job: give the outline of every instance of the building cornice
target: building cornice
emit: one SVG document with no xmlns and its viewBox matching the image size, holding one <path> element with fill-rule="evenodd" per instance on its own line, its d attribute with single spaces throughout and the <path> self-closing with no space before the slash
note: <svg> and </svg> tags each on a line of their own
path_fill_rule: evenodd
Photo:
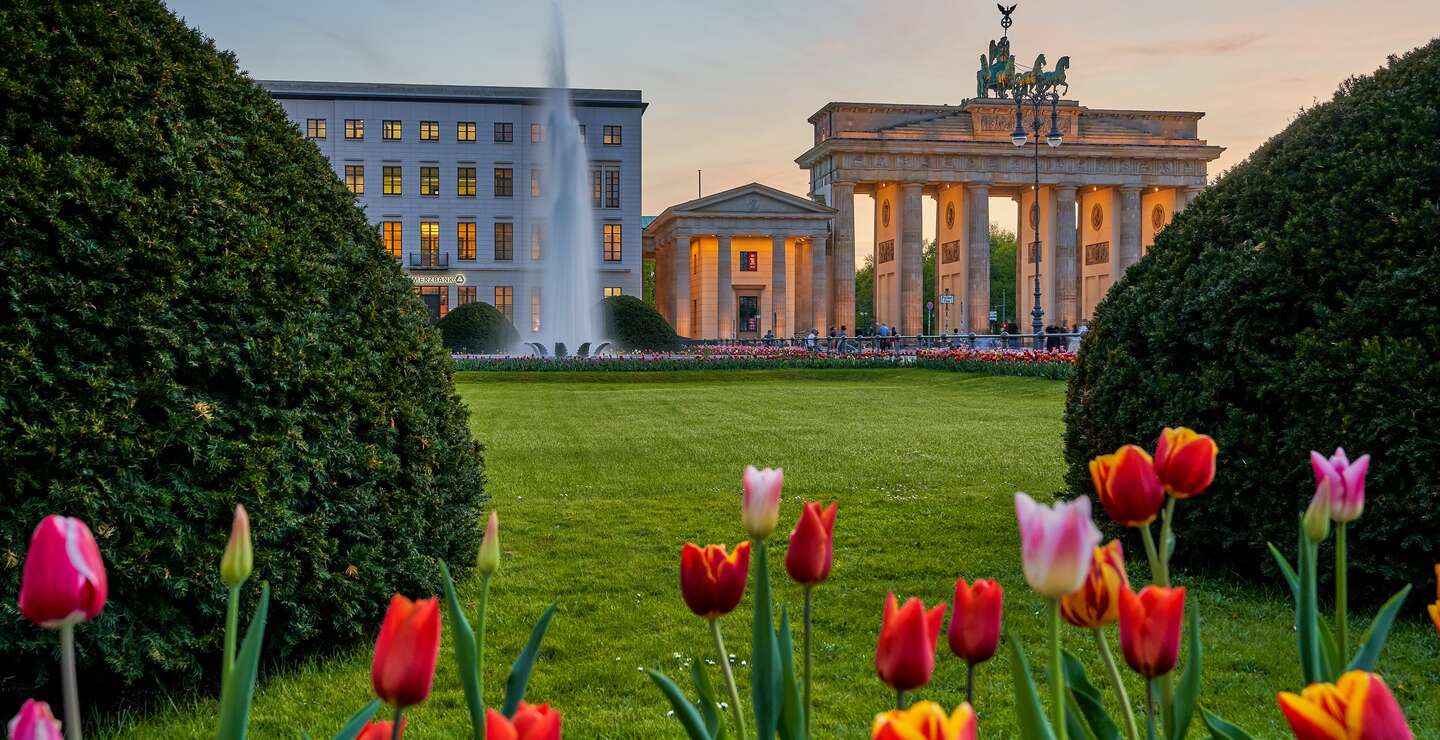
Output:
<svg viewBox="0 0 1440 740">
<path fill-rule="evenodd" d="M 276 99 L 309 100 L 338 100 L 486 104 L 541 105 L 549 88 L 447 85 L 271 80 L 255 80 Z M 649 107 L 638 90 L 587 89 L 570 89 L 572 105 L 583 107 L 635 108 L 644 111 Z"/>
</svg>

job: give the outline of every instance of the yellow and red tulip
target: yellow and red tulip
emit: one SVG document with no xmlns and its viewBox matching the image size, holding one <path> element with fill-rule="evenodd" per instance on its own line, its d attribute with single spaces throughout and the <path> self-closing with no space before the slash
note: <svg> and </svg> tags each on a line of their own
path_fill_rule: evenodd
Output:
<svg viewBox="0 0 1440 740">
<path fill-rule="evenodd" d="M 1438 633 L 1440 633 L 1440 564 L 1436 564 L 1435 569 L 1437 584 L 1437 598 L 1436 602 L 1427 606 L 1428 611 Z"/>
<path fill-rule="evenodd" d="M 800 518 L 790 536 L 789 546 L 786 552 L 785 565 L 787 572 L 793 580 L 802 585 L 811 585 L 822 582 L 828 578 L 832 563 L 832 535 L 838 505 L 833 502 L 823 510 L 818 502 L 805 502 Z"/>
<path fill-rule="evenodd" d="M 1297 740 L 1411 740 L 1414 736 L 1401 709 L 1380 675 L 1360 671 L 1350 671 L 1341 676 L 1337 683 L 1313 683 L 1298 695 L 1290 692 L 1280 692 L 1277 697 L 1278 704 Z"/>
<path fill-rule="evenodd" d="M 1125 527 L 1139 527 L 1147 525 L 1156 518 L 1165 499 L 1165 490 L 1156 474 L 1154 463 L 1149 454 L 1136 445 L 1125 445 L 1114 453 L 1097 457 L 1090 462 L 1089 467 L 1093 484 L 1103 507 L 1112 520 Z"/>
<path fill-rule="evenodd" d="M 746 466 L 743 476 L 742 525 L 755 540 L 762 540 L 768 537 L 774 530 L 778 521 L 778 514 L 783 481 L 783 469 L 770 469 L 758 470 L 752 466 Z"/>
<path fill-rule="evenodd" d="M 1312 469 L 1316 478 L 1317 495 L 1322 492 L 1329 497 L 1331 520 L 1337 523 L 1346 523 L 1356 520 L 1363 512 L 1365 500 L 1365 485 L 1370 459 L 1369 455 L 1363 455 L 1351 463 L 1342 447 L 1337 449 L 1329 459 L 1315 451 L 1311 452 Z"/>
<path fill-rule="evenodd" d="M 438 599 L 434 598 L 413 601 L 396 593 L 388 608 L 375 647 L 372 665 L 372 685 L 376 696 L 399 709 L 423 702 L 429 695 L 433 682 L 440 644 L 441 622 Z"/>
<path fill-rule="evenodd" d="M 724 545 L 708 545 L 702 548 L 687 542 L 682 549 L 680 583 L 683 600 L 693 613 L 707 619 L 715 619 L 735 609 L 744 595 L 749 566 L 751 543 L 747 541 L 737 545 L 733 553 L 727 553 Z"/>
<path fill-rule="evenodd" d="M 404 730 L 406 725 L 406 719 L 402 717 L 400 721 L 400 731 L 398 735 L 394 733 L 394 722 L 389 720 L 381 721 L 372 720 L 366 723 L 357 736 L 355 740 L 390 740 L 394 737 L 403 737 Z"/>
<path fill-rule="evenodd" d="M 1015 500 L 1022 550 L 1023 569 L 1028 583 L 1037 593 L 1052 599 L 1058 599 L 1080 588 L 1089 571 L 1093 550 L 1100 542 L 1101 534 L 1091 519 L 1091 501 L 1083 496 L 1067 502 L 1058 502 L 1052 506 L 1040 505 L 1024 493 L 1016 493 Z"/>
<path fill-rule="evenodd" d="M 30 621 L 45 628 L 54 629 L 91 620 L 100 614 L 105 605 L 108 592 L 107 574 L 95 539 L 86 524 L 77 518 L 49 515 L 42 520 L 33 532 L 22 570 L 19 599 L 20 612 Z"/>
<path fill-rule="evenodd" d="M 24 703 L 16 716 L 12 718 L 8 724 L 8 737 L 12 740 L 62 740 L 61 724 L 53 715 L 47 703 L 28 698 Z"/>
<path fill-rule="evenodd" d="M 998 648 L 1003 610 L 1003 589 L 994 579 L 978 579 L 970 586 L 963 577 L 957 579 L 953 603 L 953 611 L 947 635 L 949 646 L 953 653 L 971 666 L 991 659 Z"/>
<path fill-rule="evenodd" d="M 1067 623 L 1082 628 L 1097 629 L 1115 622 L 1119 617 L 1120 593 L 1129 589 L 1121 541 L 1117 539 L 1094 549 L 1090 570 L 1081 588 L 1062 598 L 1060 606 L 1062 616 Z"/>
<path fill-rule="evenodd" d="M 1168 588 L 1151 585 L 1144 588 L 1138 596 L 1127 589 L 1120 591 L 1119 620 L 1119 634 L 1122 651 L 1128 666 L 1148 679 L 1159 677 L 1173 670 L 1178 660 L 1185 598 L 1185 587 Z"/>
<path fill-rule="evenodd" d="M 1154 462 L 1155 472 L 1165 491 L 1177 499 L 1190 498 L 1203 492 L 1214 480 L 1218 447 L 1210 436 L 1198 434 L 1189 428 L 1173 428 L 1165 427 L 1157 440 Z"/>
<path fill-rule="evenodd" d="M 545 703 L 537 706 L 521 701 L 513 717 L 508 719 L 502 714 L 492 709 L 488 709 L 486 715 L 486 740 L 560 740 L 562 736 L 562 718 L 560 713 Z"/>
<path fill-rule="evenodd" d="M 943 601 L 927 611 L 918 597 L 908 598 L 903 607 L 897 607 L 897 601 L 893 592 L 887 595 L 881 630 L 877 643 L 876 656 L 877 672 L 882 681 L 898 691 L 909 691 L 923 686 L 929 682 L 935 666 L 936 646 L 947 606 Z"/>
<path fill-rule="evenodd" d="M 942 706 L 934 702 L 921 701 L 904 710 L 893 710 L 876 715 L 872 727 L 872 740 L 976 740 L 978 735 L 976 714 L 969 703 L 964 703 L 948 716 Z"/>
</svg>

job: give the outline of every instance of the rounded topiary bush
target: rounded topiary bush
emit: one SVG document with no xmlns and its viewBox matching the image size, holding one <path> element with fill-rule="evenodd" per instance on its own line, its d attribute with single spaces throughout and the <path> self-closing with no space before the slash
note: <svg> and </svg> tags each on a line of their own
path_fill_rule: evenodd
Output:
<svg viewBox="0 0 1440 740">
<path fill-rule="evenodd" d="M 1158 238 L 1155 247 L 1115 286 L 1098 308 L 1069 385 L 1066 418 L 1067 481 L 1075 490 L 1089 492 L 1087 461 L 1128 441 L 1152 442 L 1163 425 L 1184 424 L 1214 435 L 1222 453 L 1213 489 L 1181 507 L 1181 561 L 1249 573 L 1270 567 L 1266 541 L 1293 552 L 1296 518 L 1314 491 L 1307 452 L 1344 446 L 1350 454 L 1372 453 L 1366 510 L 1350 535 L 1351 583 L 1375 594 L 1392 592 L 1397 582 L 1425 582 L 1440 554 L 1440 436 L 1433 429 L 1440 412 L 1440 247 L 1440 40 L 1392 61 L 1372 76 L 1346 81 L 1332 101 L 1309 110 L 1197 198 Z"/>
<path fill-rule="evenodd" d="M 81 517 L 93 528 L 110 573 L 110 604 L 77 634 L 86 680 L 131 688 L 88 695 L 132 698 L 149 687 L 216 676 L 226 601 L 217 567 L 237 502 L 246 505 L 254 527 L 255 575 L 247 584 L 247 614 L 263 579 L 274 593 L 264 651 L 272 661 L 372 636 L 390 594 L 429 595 L 437 590 L 440 558 L 463 567 L 474 561 L 485 483 L 481 455 L 451 381 L 449 358 L 406 280 L 324 158 L 235 64 L 154 0 L 21 0 L 0 9 L 0 207 L 0 539 L 0 693 L 13 696 L 53 677 L 56 637 L 22 621 L 14 600 L 31 529 L 49 512 Z"/>
<path fill-rule="evenodd" d="M 491 304 L 480 302 L 470 302 L 449 311 L 436 325 L 444 345 L 452 352 L 482 354 L 503 352 L 514 348 L 520 341 L 519 335 L 510 320 Z"/>
<path fill-rule="evenodd" d="M 603 300 L 603 308 L 605 316 L 606 336 L 622 350 L 631 351 L 675 351 L 681 349 L 681 342 L 675 331 L 653 306 L 634 296 L 620 295 L 608 297 Z"/>
</svg>

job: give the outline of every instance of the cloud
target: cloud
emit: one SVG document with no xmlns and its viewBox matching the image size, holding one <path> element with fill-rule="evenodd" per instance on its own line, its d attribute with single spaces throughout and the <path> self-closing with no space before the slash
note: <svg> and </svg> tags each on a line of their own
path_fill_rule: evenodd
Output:
<svg viewBox="0 0 1440 740">
<path fill-rule="evenodd" d="M 1113 54 L 1146 57 L 1201 56 L 1220 56 L 1251 47 L 1264 38 L 1265 34 L 1257 32 L 1243 32 L 1224 36 L 1158 45 L 1140 45 L 1115 47 L 1111 50 Z"/>
</svg>

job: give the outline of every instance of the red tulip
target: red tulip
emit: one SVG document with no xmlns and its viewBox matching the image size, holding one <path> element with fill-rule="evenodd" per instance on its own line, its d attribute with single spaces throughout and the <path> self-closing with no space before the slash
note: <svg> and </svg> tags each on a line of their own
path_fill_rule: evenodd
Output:
<svg viewBox="0 0 1440 740">
<path fill-rule="evenodd" d="M 1152 679 L 1172 671 L 1178 661 L 1185 596 L 1185 587 L 1167 588 L 1152 585 L 1144 588 L 1137 597 L 1127 588 L 1120 591 L 1119 624 L 1120 644 L 1127 664 L 1134 670 L 1147 678 Z"/>
<path fill-rule="evenodd" d="M 800 584 L 809 585 L 822 582 L 828 578 L 832 563 L 832 534 L 838 505 L 833 502 L 823 510 L 818 502 L 805 502 L 799 519 L 791 534 L 789 547 L 786 553 L 785 564 L 786 570 L 793 580 Z"/>
<path fill-rule="evenodd" d="M 934 671 L 936 646 L 947 606 L 943 601 L 927 612 L 919 598 L 909 597 L 902 608 L 897 608 L 897 601 L 893 592 L 887 595 L 881 631 L 877 642 L 876 669 L 882 681 L 898 691 L 908 691 L 926 685 Z"/>
<path fill-rule="evenodd" d="M 1209 435 L 1200 435 L 1187 427 L 1173 428 L 1164 428 L 1157 441 L 1154 463 L 1155 471 L 1165 490 L 1172 496 L 1178 499 L 1193 497 L 1201 493 L 1212 483 L 1215 473 L 1218 447 Z"/>
<path fill-rule="evenodd" d="M 550 708 L 548 704 L 534 706 L 521 701 L 513 718 L 508 719 L 502 714 L 492 709 L 487 709 L 486 718 L 486 740 L 560 740 L 562 736 L 562 718 L 559 712 Z"/>
<path fill-rule="evenodd" d="M 1414 736 L 1401 709 L 1381 677 L 1375 674 L 1357 670 L 1344 673 L 1336 684 L 1322 683 L 1311 684 L 1299 695 L 1288 692 L 1278 693 L 1277 701 L 1297 740 L 1412 740 Z"/>
<path fill-rule="evenodd" d="M 682 549 L 680 581 L 682 595 L 688 607 L 696 614 L 707 619 L 715 619 L 735 609 L 744 594 L 748 570 L 751 545 L 749 541 L 738 544 L 733 552 L 727 555 L 725 545 L 707 545 L 704 549 L 687 542 Z"/>
<path fill-rule="evenodd" d="M 893 710 L 876 715 L 872 728 L 872 740 L 977 740 L 977 718 L 969 702 L 961 705 L 948 718 L 942 706 L 931 701 L 921 701 L 904 710 Z"/>
<path fill-rule="evenodd" d="M 1106 626 L 1116 621 L 1119 615 L 1120 592 L 1129 589 L 1121 542 L 1117 539 L 1095 549 L 1089 573 L 1081 589 L 1061 599 L 1061 613 L 1066 622 L 1077 627 L 1095 629 Z"/>
<path fill-rule="evenodd" d="M 1156 518 L 1165 499 L 1165 492 L 1157 476 L 1151 456 L 1136 445 L 1125 445 L 1112 454 L 1099 456 L 1089 464 L 1092 480 L 1104 509 L 1116 523 L 1129 527 L 1146 526 Z"/>
<path fill-rule="evenodd" d="M 394 721 L 373 721 L 367 722 L 355 740 L 391 740 L 394 736 Z M 400 737 L 403 737 L 406 724 L 406 719 L 402 717 L 400 721 Z"/>
<path fill-rule="evenodd" d="M 85 523 L 76 518 L 51 515 L 44 518 L 34 530 L 23 567 L 19 599 L 19 607 L 23 615 L 32 622 L 46 628 L 54 629 L 90 620 L 100 614 L 106 602 L 108 589 L 106 572 L 97 544 Z"/>
<path fill-rule="evenodd" d="M 10 720 L 8 727 L 8 737 L 12 740 L 62 740 L 61 723 L 55 719 L 47 703 L 29 698 L 23 705 L 15 717 Z"/>
<path fill-rule="evenodd" d="M 994 579 L 980 579 L 970 586 L 963 577 L 957 579 L 953 603 L 954 608 L 947 635 L 950 648 L 955 655 L 971 665 L 979 664 L 992 658 L 997 649 L 1000 635 L 1003 607 L 1003 589 Z"/>
<path fill-rule="evenodd" d="M 440 643 L 441 625 L 438 599 L 434 598 L 413 601 L 399 594 L 393 596 L 377 639 L 372 666 L 372 685 L 377 696 L 398 709 L 423 702 L 429 695 L 433 681 Z"/>
</svg>

